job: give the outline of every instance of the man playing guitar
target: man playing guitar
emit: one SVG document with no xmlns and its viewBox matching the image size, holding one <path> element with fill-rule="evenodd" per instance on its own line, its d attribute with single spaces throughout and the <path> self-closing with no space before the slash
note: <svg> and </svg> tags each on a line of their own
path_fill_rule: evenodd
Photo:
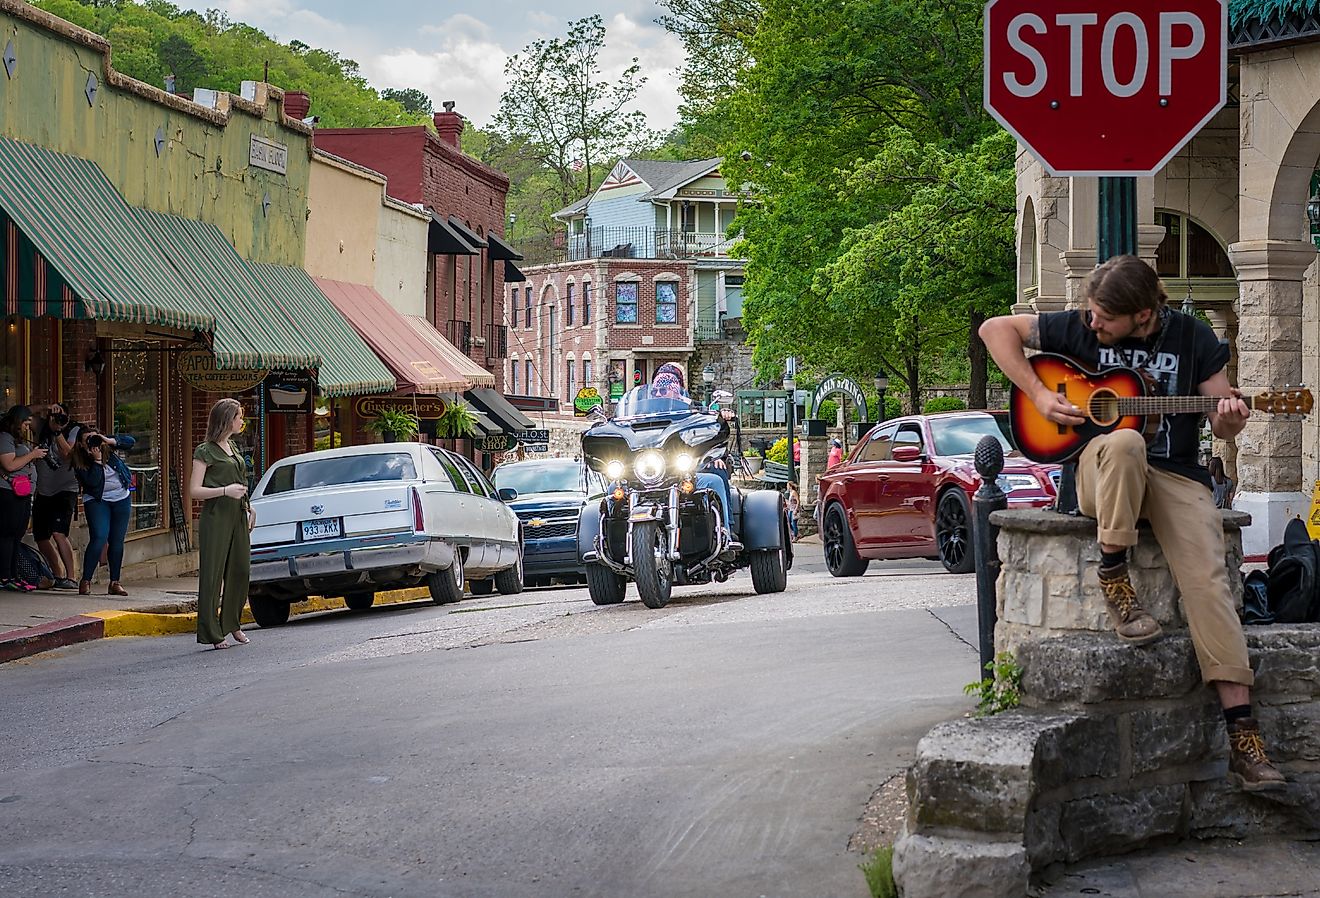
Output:
<svg viewBox="0 0 1320 898">
<path fill-rule="evenodd" d="M 1230 594 L 1221 516 L 1213 501 L 1208 473 L 1198 462 L 1200 413 L 1166 415 L 1149 443 L 1140 430 L 1120 429 L 1091 438 L 1077 459 L 1076 486 L 1080 511 L 1096 519 L 1101 556 L 1099 579 L 1118 637 L 1137 646 L 1151 643 L 1163 635 L 1159 624 L 1141 607 L 1127 573 L 1127 551 L 1136 544 L 1138 519 L 1148 520 L 1179 588 L 1203 679 L 1215 687 L 1222 705 L 1230 739 L 1230 776 L 1249 791 L 1281 786 L 1286 781 L 1266 756 L 1257 721 L 1251 716 L 1250 687 L 1253 681 L 1244 635 Z M 1113 257 L 1090 273 L 1082 288 L 1088 309 L 991 318 L 978 331 L 997 364 L 1046 419 L 1062 426 L 1083 424 L 1082 410 L 1039 379 L 1023 351 L 1031 349 L 1068 355 L 1095 371 L 1124 366 L 1146 372 L 1162 395 L 1221 396 L 1216 409 L 1208 414 L 1212 432 L 1220 439 L 1234 439 L 1251 415 L 1238 390 L 1231 388 L 1224 369 L 1230 353 L 1205 323 L 1168 307 L 1166 290 L 1152 268 L 1133 255 Z"/>
</svg>

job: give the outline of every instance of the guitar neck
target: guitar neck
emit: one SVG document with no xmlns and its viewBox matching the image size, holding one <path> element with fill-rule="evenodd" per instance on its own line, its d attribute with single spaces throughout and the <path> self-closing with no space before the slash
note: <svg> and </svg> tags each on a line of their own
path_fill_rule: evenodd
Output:
<svg viewBox="0 0 1320 898">
<path fill-rule="evenodd" d="M 1216 410 L 1221 399 L 1230 397 L 1202 396 L 1145 396 L 1141 397 L 1119 398 L 1117 402 L 1118 412 L 1123 415 L 1154 415 L 1196 413 L 1208 413 Z M 1255 397 L 1241 397 L 1249 408 L 1256 409 Z"/>
</svg>

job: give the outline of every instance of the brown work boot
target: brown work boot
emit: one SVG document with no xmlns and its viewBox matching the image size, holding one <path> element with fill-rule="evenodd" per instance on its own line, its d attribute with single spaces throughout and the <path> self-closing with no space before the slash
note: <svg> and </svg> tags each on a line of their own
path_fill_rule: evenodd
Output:
<svg viewBox="0 0 1320 898">
<path fill-rule="evenodd" d="M 1141 606 L 1128 576 L 1126 564 L 1109 569 L 1101 568 L 1099 572 L 1099 580 L 1112 619 L 1115 623 L 1115 633 L 1123 640 L 1133 645 L 1146 645 L 1162 637 L 1162 627 Z"/>
<path fill-rule="evenodd" d="M 1246 717 L 1227 725 L 1230 746 L 1229 777 L 1244 790 L 1253 792 L 1286 786 L 1286 780 L 1282 773 L 1275 768 L 1266 755 L 1258 723 L 1254 718 Z"/>
</svg>

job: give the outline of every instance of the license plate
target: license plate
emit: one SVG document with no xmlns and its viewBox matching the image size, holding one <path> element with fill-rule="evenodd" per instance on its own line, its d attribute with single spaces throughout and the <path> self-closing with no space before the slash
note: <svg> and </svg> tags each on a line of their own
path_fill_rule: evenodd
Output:
<svg viewBox="0 0 1320 898">
<path fill-rule="evenodd" d="M 303 541 L 316 540 L 337 537 L 341 536 L 341 521 L 337 518 L 329 519 L 305 521 L 301 522 L 301 532 Z"/>
</svg>

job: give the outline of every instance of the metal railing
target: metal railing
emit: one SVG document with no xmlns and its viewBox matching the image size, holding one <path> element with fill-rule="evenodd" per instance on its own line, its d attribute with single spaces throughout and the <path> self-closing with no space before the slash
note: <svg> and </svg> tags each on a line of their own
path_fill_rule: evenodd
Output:
<svg viewBox="0 0 1320 898">
<path fill-rule="evenodd" d="M 600 258 L 681 259 L 704 257 L 728 257 L 730 248 L 737 238 L 730 238 L 721 233 L 707 233 L 674 229 L 658 229 L 643 227 L 593 227 L 580 234 L 559 233 L 544 237 L 532 238 L 517 242 L 515 246 L 524 257 L 523 267 Z"/>
<path fill-rule="evenodd" d="M 508 355 L 508 330 L 506 325 L 490 325 L 487 329 L 486 353 L 488 359 L 505 359 Z"/>
<path fill-rule="evenodd" d="M 465 354 L 472 355 L 472 327 L 469 321 L 450 319 L 447 325 L 446 336 L 452 344 Z"/>
</svg>

